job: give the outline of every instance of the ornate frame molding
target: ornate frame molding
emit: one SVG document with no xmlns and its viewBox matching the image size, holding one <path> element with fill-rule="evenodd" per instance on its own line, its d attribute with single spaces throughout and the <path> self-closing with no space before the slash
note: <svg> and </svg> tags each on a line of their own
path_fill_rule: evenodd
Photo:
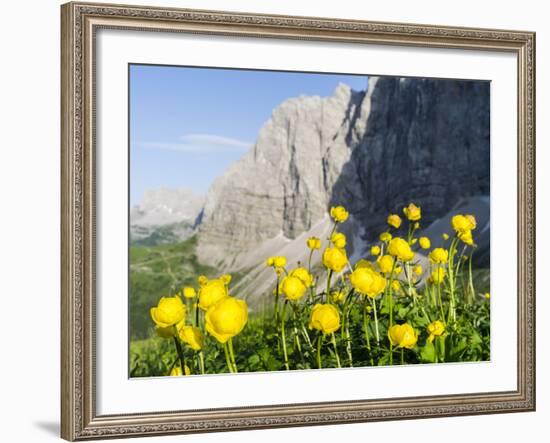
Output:
<svg viewBox="0 0 550 443">
<path fill-rule="evenodd" d="M 298 17 L 84 3 L 68 3 L 61 7 L 62 29 L 61 48 L 62 95 L 61 99 L 62 185 L 61 233 L 62 237 L 61 364 L 61 436 L 69 441 L 102 438 L 281 427 L 525 411 L 535 410 L 535 34 L 531 32 L 465 28 Z M 95 148 L 94 125 L 95 109 L 94 42 L 95 30 L 104 27 L 157 32 L 179 32 L 258 37 L 472 49 L 513 52 L 518 58 L 518 387 L 516 391 L 460 395 L 269 406 L 106 416 L 96 416 L 95 399 Z"/>
</svg>

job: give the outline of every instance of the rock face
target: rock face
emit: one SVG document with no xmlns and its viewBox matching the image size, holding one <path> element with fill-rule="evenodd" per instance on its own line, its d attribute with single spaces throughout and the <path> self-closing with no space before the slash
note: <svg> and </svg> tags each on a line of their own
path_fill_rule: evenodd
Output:
<svg viewBox="0 0 550 443">
<path fill-rule="evenodd" d="M 333 189 L 331 204 L 344 204 L 365 229 L 367 237 L 374 227 L 378 229 L 384 225 L 386 214 L 390 212 L 402 213 L 402 208 L 412 201 L 424 208 L 423 226 L 447 213 L 461 198 L 478 195 L 489 195 L 490 191 L 490 103 L 488 82 L 462 81 L 447 81 L 427 79 L 400 79 L 385 77 L 378 80 L 372 98 L 367 130 L 363 138 L 353 151 Z"/>
<path fill-rule="evenodd" d="M 308 230 L 326 214 L 333 187 L 351 154 L 350 147 L 363 138 L 370 99 L 368 94 L 351 90 L 348 86 L 340 84 L 331 97 L 300 97 L 287 100 L 274 110 L 271 118 L 263 127 L 253 148 L 212 185 L 208 193 L 200 227 L 198 254 L 201 261 L 213 264 L 235 266 L 227 261 L 233 255 L 256 247 L 264 241 L 279 236 L 291 239 Z"/>
<path fill-rule="evenodd" d="M 288 242 L 317 225 L 325 218 L 330 205 L 341 204 L 350 210 L 350 221 L 344 225 L 353 237 L 351 248 L 360 249 L 384 226 L 387 213 L 391 211 L 400 212 L 409 201 L 419 204 L 425 212 L 424 224 L 444 215 L 463 197 L 489 194 L 489 82 L 371 77 L 367 91 L 355 91 L 341 84 L 329 98 L 301 97 L 288 100 L 275 109 L 271 119 L 264 125 L 253 148 L 214 183 L 208 193 L 199 230 L 198 256 L 201 261 L 228 269 L 238 269 L 244 266 L 236 257 L 241 253 L 252 253 L 268 241 L 280 244 Z"/>
</svg>

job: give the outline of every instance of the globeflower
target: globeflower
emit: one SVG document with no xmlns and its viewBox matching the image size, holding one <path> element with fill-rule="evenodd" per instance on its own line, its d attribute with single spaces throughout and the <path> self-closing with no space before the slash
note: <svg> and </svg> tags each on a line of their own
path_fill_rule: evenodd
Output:
<svg viewBox="0 0 550 443">
<path fill-rule="evenodd" d="M 332 291 L 331 296 L 332 300 L 336 303 L 342 302 L 344 300 L 345 296 L 345 292 L 342 290 Z"/>
<path fill-rule="evenodd" d="M 451 220 L 451 224 L 454 230 L 459 234 L 467 232 L 472 230 L 476 228 L 476 218 L 472 215 L 467 215 L 460 214 L 453 216 Z"/>
<path fill-rule="evenodd" d="M 406 217 L 411 221 L 416 221 L 420 220 L 421 216 L 421 208 L 417 206 L 413 203 L 410 203 L 407 207 L 403 208 L 403 211 Z"/>
<path fill-rule="evenodd" d="M 388 248 L 388 253 L 395 257 L 399 258 L 401 260 L 406 262 L 411 260 L 414 258 L 414 254 L 412 251 L 408 242 L 401 238 L 397 237 L 392 239 L 389 243 Z"/>
<path fill-rule="evenodd" d="M 162 297 L 156 307 L 151 308 L 150 314 L 153 320 L 158 327 L 163 328 L 174 326 L 185 318 L 186 308 L 180 297 L 175 296 L 173 297 Z"/>
<path fill-rule="evenodd" d="M 333 245 L 336 247 L 341 249 L 346 247 L 346 236 L 342 233 L 337 232 L 331 235 L 330 241 L 334 244 Z"/>
<path fill-rule="evenodd" d="M 171 376 L 182 376 L 183 374 L 181 367 L 182 366 L 176 366 L 171 370 L 170 375 Z M 185 374 L 186 376 L 191 375 L 191 371 L 189 367 L 186 364 L 185 367 Z"/>
<path fill-rule="evenodd" d="M 188 299 L 191 299 L 197 296 L 195 288 L 187 286 L 183 288 L 183 296 Z"/>
<path fill-rule="evenodd" d="M 347 256 L 345 250 L 334 247 L 326 248 L 323 254 L 323 262 L 324 266 L 331 270 L 335 272 L 339 272 L 343 270 L 347 263 Z"/>
<path fill-rule="evenodd" d="M 204 275 L 200 275 L 197 280 L 200 286 L 201 286 L 205 285 L 208 281 L 208 278 Z"/>
<path fill-rule="evenodd" d="M 318 330 L 325 334 L 329 334 L 334 332 L 340 328 L 340 316 L 338 310 L 332 304 L 321 304 L 317 303 L 312 310 L 310 316 L 309 328 Z"/>
<path fill-rule="evenodd" d="M 182 341 L 190 346 L 193 350 L 198 351 L 202 349 L 204 345 L 204 337 L 201 331 L 197 327 L 193 326 L 183 326 L 179 331 L 179 336 Z"/>
<path fill-rule="evenodd" d="M 429 238 L 427 237 L 420 237 L 419 242 L 420 247 L 423 249 L 429 249 L 431 246 L 431 242 Z"/>
<path fill-rule="evenodd" d="M 229 285 L 232 279 L 232 276 L 229 274 L 225 274 L 221 276 L 220 279 L 221 280 L 225 283 L 223 284 Z"/>
<path fill-rule="evenodd" d="M 390 255 L 386 255 L 379 257 L 377 261 L 378 266 L 381 272 L 385 274 L 389 274 L 392 270 L 393 269 L 394 261 L 393 257 Z"/>
<path fill-rule="evenodd" d="M 390 214 L 387 219 L 387 223 L 391 226 L 397 229 L 399 228 L 402 222 L 402 219 L 396 214 Z"/>
<path fill-rule="evenodd" d="M 174 326 L 174 325 L 166 327 L 163 327 L 157 326 L 155 328 L 156 335 L 162 338 L 171 338 L 175 336 L 178 332 L 184 325 L 185 320 L 183 318 L 181 321 Z"/>
<path fill-rule="evenodd" d="M 430 261 L 434 264 L 443 264 L 447 263 L 449 254 L 447 250 L 442 248 L 435 248 L 430 252 L 429 257 Z"/>
<path fill-rule="evenodd" d="M 467 245 L 473 245 L 473 237 L 471 231 L 466 231 L 464 232 L 458 233 L 458 238 Z"/>
<path fill-rule="evenodd" d="M 245 301 L 237 299 L 233 297 L 226 297 L 221 300 L 209 308 L 205 315 L 206 330 L 220 342 L 223 344 L 241 332 L 246 324 L 248 319 L 248 307 Z"/>
<path fill-rule="evenodd" d="M 308 270 L 302 267 L 299 267 L 290 272 L 289 276 L 296 277 L 300 279 L 304 284 L 307 287 L 311 287 L 313 284 L 313 277 L 308 271 Z"/>
<path fill-rule="evenodd" d="M 288 299 L 293 301 L 298 300 L 305 295 L 307 288 L 304 282 L 298 277 L 289 275 L 289 276 L 284 277 L 281 283 L 281 291 Z"/>
<path fill-rule="evenodd" d="M 271 267 L 278 269 L 284 268 L 286 266 L 287 262 L 286 258 L 283 256 L 270 256 L 266 261 L 266 266 Z"/>
<path fill-rule="evenodd" d="M 200 288 L 199 293 L 199 301 L 198 306 L 205 311 L 222 299 L 229 296 L 227 287 L 225 283 L 220 279 L 213 279 L 215 280 L 210 280 Z"/>
<path fill-rule="evenodd" d="M 333 219 L 336 223 L 342 223 L 346 221 L 349 215 L 345 208 L 342 206 L 335 206 L 337 207 L 332 207 L 330 210 L 330 214 Z"/>
<path fill-rule="evenodd" d="M 380 247 L 376 245 L 371 247 L 371 255 L 376 256 L 380 255 L 381 251 Z"/>
<path fill-rule="evenodd" d="M 373 263 L 370 262 L 370 261 L 363 259 L 361 259 L 357 261 L 354 267 L 354 269 L 367 268 L 369 268 L 373 270 L 376 270 L 376 268 Z"/>
<path fill-rule="evenodd" d="M 401 348 L 405 348 L 410 349 L 414 348 L 417 342 L 417 334 L 414 328 L 408 323 L 403 323 L 405 324 L 391 326 L 388 331 L 388 337 L 392 345 Z"/>
<path fill-rule="evenodd" d="M 308 248 L 312 250 L 320 249 L 321 245 L 321 241 L 319 238 L 315 237 L 310 237 L 309 239 L 308 237 L 307 244 Z"/>
<path fill-rule="evenodd" d="M 423 271 L 423 269 L 421 265 L 417 265 L 413 268 L 413 272 L 418 276 L 422 275 Z"/>
<path fill-rule="evenodd" d="M 445 241 L 449 239 L 449 235 L 447 233 L 443 233 L 442 236 L 443 240 L 445 240 Z"/>
<path fill-rule="evenodd" d="M 429 281 L 435 284 L 439 284 L 442 283 L 446 275 L 446 272 L 444 268 L 439 267 L 433 271 L 430 277 Z"/>
<path fill-rule="evenodd" d="M 354 270 L 350 277 L 350 281 L 354 289 L 359 293 L 363 295 L 366 295 L 371 298 L 374 298 L 384 291 L 386 284 L 386 279 L 377 272 L 369 268 L 360 268 L 355 270 Z"/>
<path fill-rule="evenodd" d="M 392 238 L 392 234 L 388 232 L 384 232 L 379 235 L 380 242 L 381 241 L 385 243 L 389 242 Z"/>
<path fill-rule="evenodd" d="M 431 344 L 436 336 L 442 336 L 445 332 L 445 325 L 440 320 L 436 320 L 427 326 L 427 330 L 429 334 L 428 340 Z"/>
</svg>

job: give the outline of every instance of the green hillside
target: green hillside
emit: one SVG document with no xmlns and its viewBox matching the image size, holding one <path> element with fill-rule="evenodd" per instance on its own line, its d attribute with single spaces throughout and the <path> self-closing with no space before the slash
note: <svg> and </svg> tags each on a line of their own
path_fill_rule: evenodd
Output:
<svg viewBox="0 0 550 443">
<path fill-rule="evenodd" d="M 196 285 L 196 279 L 198 275 L 214 276 L 215 270 L 198 262 L 195 250 L 197 241 L 196 235 L 184 241 L 175 244 L 152 246 L 131 246 L 130 251 L 130 298 L 129 302 L 130 328 L 130 336 L 131 340 L 146 338 L 150 336 L 153 329 L 153 324 L 150 318 L 149 309 L 156 305 L 160 297 L 171 295 L 180 290 L 185 285 Z"/>
</svg>

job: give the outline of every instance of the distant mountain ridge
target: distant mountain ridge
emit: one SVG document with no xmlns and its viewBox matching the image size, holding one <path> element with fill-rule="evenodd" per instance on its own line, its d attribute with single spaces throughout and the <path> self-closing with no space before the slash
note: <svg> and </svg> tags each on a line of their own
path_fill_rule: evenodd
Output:
<svg viewBox="0 0 550 443">
<path fill-rule="evenodd" d="M 130 210 L 130 235 L 132 244 L 147 246 L 172 243 L 189 238 L 194 232 L 204 204 L 205 197 L 194 193 L 190 188 L 169 188 L 163 187 L 146 191 L 141 202 Z"/>
</svg>

